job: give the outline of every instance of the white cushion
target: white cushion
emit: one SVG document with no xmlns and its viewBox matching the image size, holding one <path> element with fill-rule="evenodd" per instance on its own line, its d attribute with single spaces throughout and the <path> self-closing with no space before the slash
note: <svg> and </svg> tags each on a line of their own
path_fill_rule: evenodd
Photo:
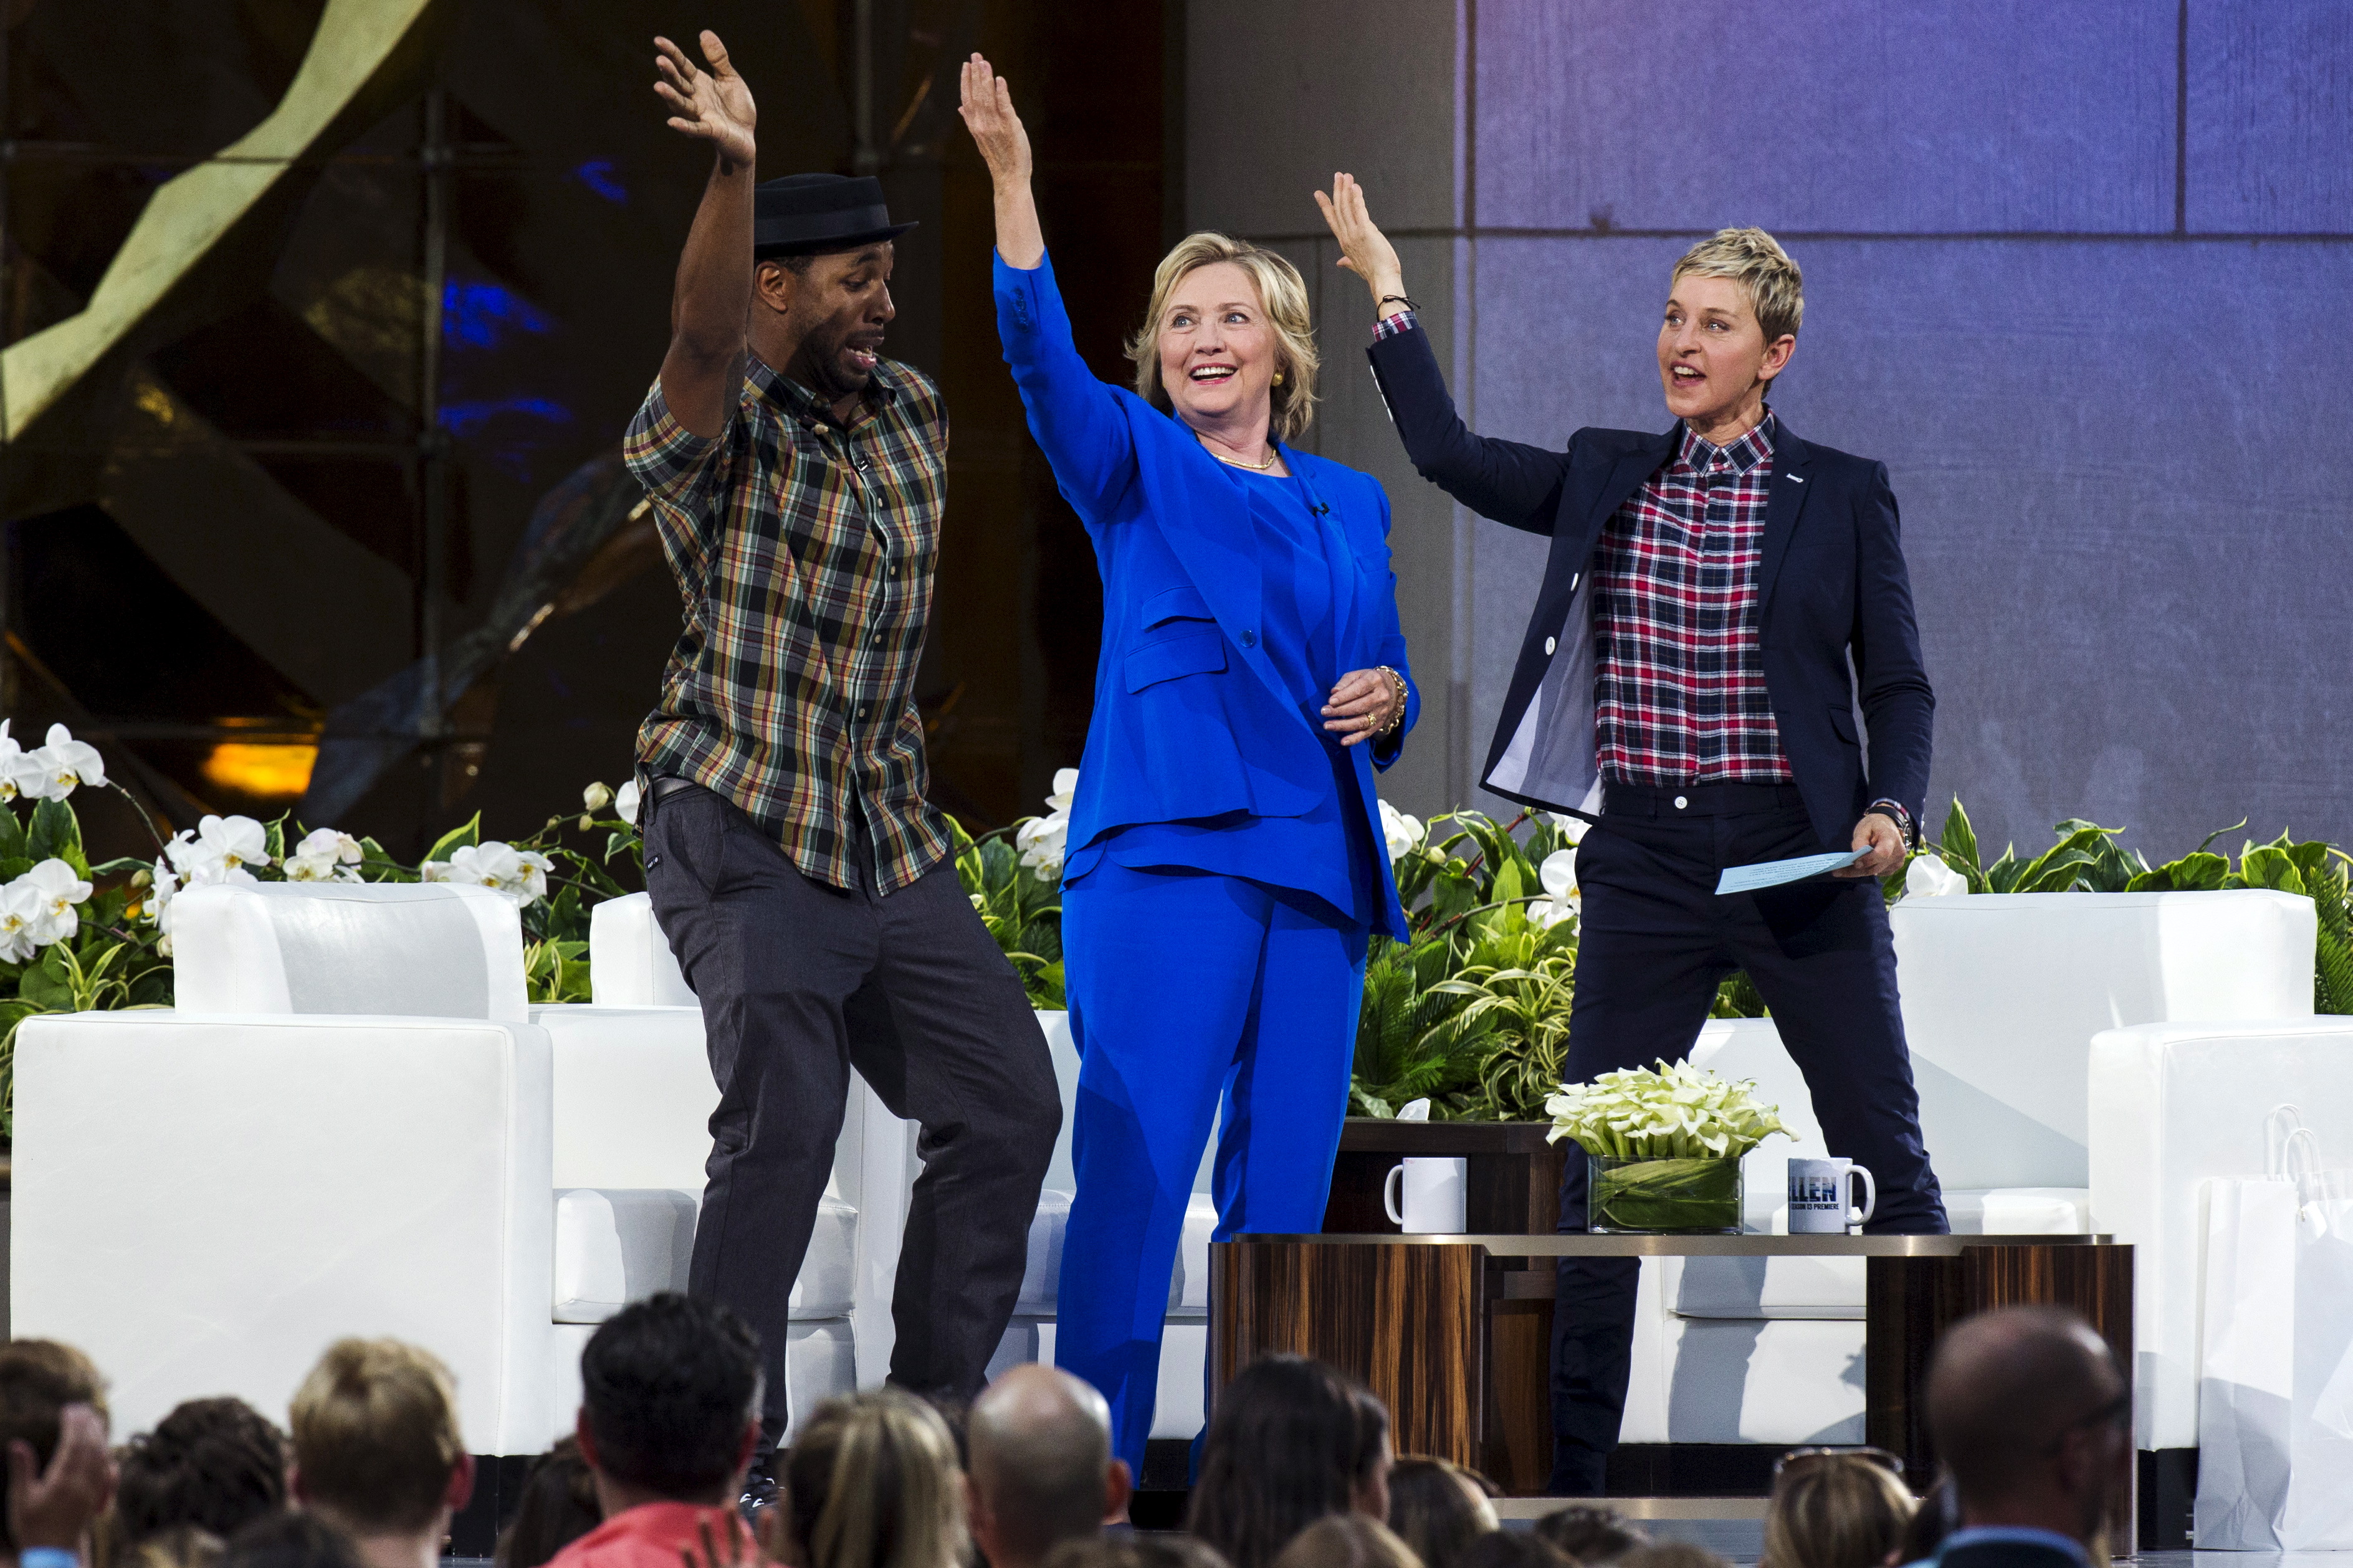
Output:
<svg viewBox="0 0 2353 1568">
<path fill-rule="evenodd" d="M 697 1005 L 697 1001 L 656 921 L 648 894 L 641 892 L 599 901 L 590 909 L 590 976 L 592 999 L 599 1005 L 632 1006 Z"/>
<path fill-rule="evenodd" d="M 1950 1191 L 1945 1194 L 1950 1229 L 1957 1235 L 2086 1235 L 2094 1232 L 2092 1195 L 2088 1188 L 2021 1187 L 1974 1191 Z"/>
<path fill-rule="evenodd" d="M 2264 1119 L 2274 1105 L 2294 1104 L 2319 1137 L 2324 1167 L 2353 1166 L 2353 1017 L 2327 1016 L 2303 1020 L 2227 1024 L 2153 1024 L 2104 1032 L 2091 1041 L 2090 1095 L 2093 1202 L 2099 1226 L 2136 1248 L 2135 1339 L 2139 1447 L 2152 1448 L 2196 1446 L 2200 1379 L 2199 1323 L 2206 1234 L 2204 1184 L 2212 1178 L 2258 1174 L 2265 1169 Z"/>
<path fill-rule="evenodd" d="M 425 1016 L 523 1023 L 527 1001 L 519 913 L 502 896 L 484 887 L 446 883 L 406 884 L 275 883 L 207 886 L 185 889 L 172 902 L 175 1000 L 179 1011 L 193 1014 L 251 1013 Z"/>
<path fill-rule="evenodd" d="M 1663 1309 L 1671 1300 L 1668 1259 L 1645 1259 L 1639 1280 L 1631 1373 L 1620 1440 L 1629 1443 L 1859 1443 L 1864 1440 L 1864 1323 L 1853 1321 L 1685 1319 Z"/>
<path fill-rule="evenodd" d="M 1056 1313 L 1064 1239 L 1072 1194 L 1050 1188 L 1041 1191 L 1039 1206 L 1029 1231 L 1027 1261 L 1024 1277 L 1015 1309 L 1016 1317 L 1051 1317 Z"/>
<path fill-rule="evenodd" d="M 2310 1017 L 2316 914 L 2310 899 L 2264 889 L 2188 893 L 1980 895 L 1902 900 L 1891 911 L 1905 1026 L 1921 1097 L 1923 1132 L 1941 1180 L 1954 1188 L 2086 1187 L 2088 1184 L 2087 1063 L 2092 1036 L 2104 1029 L 2143 1023 Z"/>
<path fill-rule="evenodd" d="M 1209 1300 L 1208 1244 L 1219 1221 L 1213 1198 L 1206 1193 L 1195 1192 L 1188 1201 L 1176 1266 L 1172 1276 L 1166 1314 L 1167 1321 L 1207 1321 Z"/>
<path fill-rule="evenodd" d="M 670 1188 L 700 1194 L 712 1144 L 708 1123 L 720 1098 L 707 1058 L 702 1017 L 698 1006 L 612 1006 L 598 1005 L 535 1005 L 530 1019 L 548 1031 L 554 1049 L 554 1184 L 555 1187 Z M 836 1188 L 837 1195 L 854 1200 L 853 1191 Z"/>
<path fill-rule="evenodd" d="M 698 1203 L 690 1194 L 668 1189 L 608 1190 L 574 1189 L 555 1193 L 554 1321 L 563 1323 L 598 1323 L 609 1318 L 628 1303 L 664 1290 L 683 1290 L 687 1281 Z"/>
<path fill-rule="evenodd" d="M 266 1412 L 280 1412 L 328 1343 L 345 1335 L 397 1337 L 433 1351 L 455 1373 L 461 1431 L 472 1453 L 542 1453 L 556 1426 L 545 1377 L 553 1253 L 548 1037 L 531 1025 L 393 1017 L 243 1015 L 196 1018 L 160 1010 L 28 1018 L 18 1032 L 11 1306 L 16 1333 L 61 1339 L 83 1348 L 109 1374 L 117 1430 L 143 1430 L 187 1398 L 232 1393 Z"/>
</svg>

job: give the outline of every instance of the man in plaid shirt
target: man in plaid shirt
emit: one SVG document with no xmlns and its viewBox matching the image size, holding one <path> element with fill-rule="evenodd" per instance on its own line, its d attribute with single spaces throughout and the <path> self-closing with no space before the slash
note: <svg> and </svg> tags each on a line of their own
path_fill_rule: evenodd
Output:
<svg viewBox="0 0 2353 1568">
<path fill-rule="evenodd" d="M 1572 1082 L 1686 1056 L 1725 975 L 1746 970 L 1807 1080 L 1830 1150 L 1872 1170 L 1878 1188 L 1873 1232 L 1943 1233 L 1948 1223 L 1922 1137 L 1899 1006 L 1894 956 L 1878 879 L 1902 866 L 1925 800 L 1933 712 L 1885 467 L 1799 439 L 1765 402 L 1795 348 L 1803 307 L 1799 269 L 1763 230 L 1729 228 L 1690 248 L 1673 270 L 1656 350 L 1672 428 L 1662 435 L 1584 427 L 1559 451 L 1477 437 L 1459 418 L 1406 292 L 1395 251 L 1368 217 L 1361 187 L 1344 174 L 1318 204 L 1377 303 L 1373 369 L 1417 469 L 1484 517 L 1551 538 L 1551 552 L 1482 780 L 1495 793 L 1596 823 L 1578 846 L 1579 952 L 1565 1077 Z M 1637 1267 L 1632 1259 L 1562 1259 L 1556 1293 L 1553 1384 L 1556 1493 L 1601 1493 L 1627 1392 Z M 1733 866 L 1828 852 L 1858 857 L 1835 877 L 1718 897 L 1718 873 Z M 1585 1229 L 1587 1168 L 1572 1156 L 1562 1184 L 1562 1229 Z"/>
<path fill-rule="evenodd" d="M 912 692 L 929 615 L 945 489 L 946 416 L 937 389 L 921 372 L 882 357 L 894 236 L 878 181 L 811 174 L 754 184 L 754 103 L 715 35 L 702 34 L 705 68 L 659 38 L 659 92 L 679 131 L 713 144 L 715 161 L 677 274 L 670 348 L 625 442 L 628 466 L 649 491 L 685 623 L 638 742 L 648 885 L 658 921 L 702 1004 L 720 1100 L 692 1257 L 689 1293 L 734 1309 L 761 1336 L 766 1382 L 754 1489 L 767 1493 L 771 1456 L 788 1422 L 789 1302 L 831 1166 L 852 1066 L 894 1113 L 921 1121 L 923 1172 L 914 1185 L 896 1285 L 891 1381 L 919 1394 L 967 1402 L 980 1388 L 1024 1278 L 1028 1235 L 1061 1118 L 1049 1051 L 1020 983 L 958 884 L 945 822 L 928 802 L 923 730 Z"/>
</svg>

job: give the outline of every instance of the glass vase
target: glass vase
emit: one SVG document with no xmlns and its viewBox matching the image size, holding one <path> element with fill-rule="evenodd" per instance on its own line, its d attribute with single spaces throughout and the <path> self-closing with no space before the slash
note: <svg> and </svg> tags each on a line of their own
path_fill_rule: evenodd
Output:
<svg viewBox="0 0 2353 1568">
<path fill-rule="evenodd" d="M 1588 1229 L 1598 1233 L 1672 1234 L 1736 1234 L 1741 1230 L 1743 1211 L 1741 1162 L 1736 1158 L 1614 1158 L 1588 1154 Z"/>
</svg>

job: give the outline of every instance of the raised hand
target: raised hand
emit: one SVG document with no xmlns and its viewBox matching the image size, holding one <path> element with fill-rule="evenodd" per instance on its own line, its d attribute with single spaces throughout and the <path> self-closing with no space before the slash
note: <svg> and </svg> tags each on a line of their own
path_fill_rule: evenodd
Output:
<svg viewBox="0 0 2353 1568">
<path fill-rule="evenodd" d="M 708 68 L 698 68 L 675 43 L 657 36 L 657 66 L 661 77 L 654 85 L 655 91 L 676 111 L 667 123 L 686 135 L 712 142 L 722 159 L 747 168 L 755 163 L 755 106 L 747 84 L 733 67 L 724 45 L 714 32 L 703 30 L 698 38 Z"/>
<path fill-rule="evenodd" d="M 1026 131 L 1012 103 L 1008 85 L 979 53 L 975 53 L 961 68 L 961 100 L 958 111 L 975 140 L 996 184 L 1029 181 L 1033 167 L 1031 151 Z"/>
<path fill-rule="evenodd" d="M 1033 163 L 1029 137 L 1013 106 L 1008 82 L 996 75 L 984 57 L 976 52 L 961 68 L 961 100 L 958 110 L 989 169 L 993 185 L 997 251 L 1008 266 L 1026 270 L 1039 267 L 1046 248 L 1030 187 Z"/>
<path fill-rule="evenodd" d="M 1337 173 L 1329 196 L 1320 189 L 1314 194 L 1318 208 L 1345 253 L 1337 265 L 1356 273 L 1366 283 L 1378 303 L 1382 295 L 1404 295 L 1401 267 L 1393 246 L 1370 218 L 1362 186 L 1348 174 Z"/>
</svg>

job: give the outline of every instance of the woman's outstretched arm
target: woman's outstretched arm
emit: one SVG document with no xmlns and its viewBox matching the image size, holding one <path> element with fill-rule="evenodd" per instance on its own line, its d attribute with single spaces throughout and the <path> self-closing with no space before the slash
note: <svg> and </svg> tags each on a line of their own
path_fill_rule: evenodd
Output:
<svg viewBox="0 0 2353 1568">
<path fill-rule="evenodd" d="M 1374 354 L 1375 371 L 1397 428 L 1418 472 L 1484 517 L 1515 527 L 1549 534 L 1567 467 L 1566 453 L 1479 436 L 1463 424 L 1421 331 L 1391 331 L 1386 325 Z M 1393 246 L 1371 220 L 1362 186 L 1345 173 L 1335 174 L 1333 193 L 1314 192 L 1317 205 L 1345 253 L 1337 265 L 1358 274 L 1375 298 L 1376 316 L 1386 321 L 1410 312 L 1400 262 Z"/>
<path fill-rule="evenodd" d="M 1134 437 L 1118 396 L 1092 374 L 1078 353 L 1046 252 L 1032 191 L 1030 145 L 1006 84 L 977 53 L 963 66 L 961 113 L 989 169 L 995 192 L 997 256 L 993 268 L 1000 338 L 1027 411 L 1029 426 L 1054 472 L 1060 488 L 1086 522 L 1103 521 L 1135 473 Z"/>
</svg>

